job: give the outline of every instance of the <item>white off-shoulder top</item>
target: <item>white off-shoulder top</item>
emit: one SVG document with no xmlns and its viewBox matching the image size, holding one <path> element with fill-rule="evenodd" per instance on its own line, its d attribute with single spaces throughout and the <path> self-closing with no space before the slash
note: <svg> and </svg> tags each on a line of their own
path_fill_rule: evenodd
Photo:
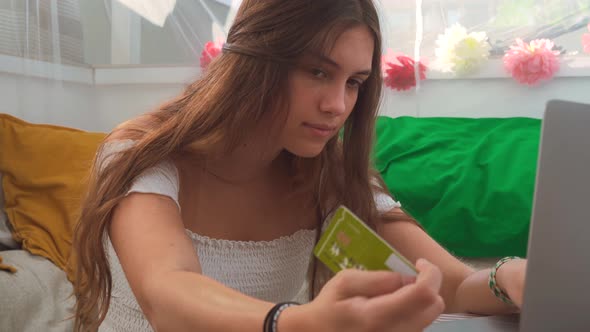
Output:
<svg viewBox="0 0 590 332">
<path fill-rule="evenodd" d="M 315 230 L 302 229 L 292 234 L 269 241 L 233 241 L 222 239 L 215 239 L 186 230 L 186 234 L 191 240 L 199 258 L 203 274 L 227 286 L 250 296 L 275 303 L 292 300 L 304 303 L 309 301 L 308 272 L 312 258 L 312 253 L 315 242 Z M 112 279 L 112 294 L 109 309 L 105 319 L 99 328 L 100 332 L 122 332 L 153 331 L 149 323 L 143 314 L 128 283 L 110 239 L 105 238 Z M 140 175 L 127 193 L 153 193 L 170 197 L 181 208 L 178 200 L 179 186 L 179 178 L 177 169 L 172 161 L 164 161 Z M 379 211 L 385 211 L 401 205 L 389 196 L 381 193 L 376 193 L 375 198 Z M 112 143 L 105 147 L 104 154 L 106 159 L 110 154 L 124 150 L 132 145 L 134 141 L 126 140 Z"/>
</svg>

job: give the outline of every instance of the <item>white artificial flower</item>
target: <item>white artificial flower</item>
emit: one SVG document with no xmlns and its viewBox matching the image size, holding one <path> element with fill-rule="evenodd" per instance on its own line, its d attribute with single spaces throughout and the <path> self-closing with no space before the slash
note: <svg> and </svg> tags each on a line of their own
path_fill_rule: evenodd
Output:
<svg viewBox="0 0 590 332">
<path fill-rule="evenodd" d="M 435 68 L 443 72 L 448 72 L 456 74 L 464 74 L 473 71 L 489 58 L 491 47 L 488 42 L 488 38 L 486 32 L 475 32 L 467 33 L 467 30 L 459 24 L 456 24 L 451 27 L 446 29 L 444 34 L 438 36 L 436 43 L 437 47 L 435 50 L 436 60 L 434 64 Z"/>
</svg>

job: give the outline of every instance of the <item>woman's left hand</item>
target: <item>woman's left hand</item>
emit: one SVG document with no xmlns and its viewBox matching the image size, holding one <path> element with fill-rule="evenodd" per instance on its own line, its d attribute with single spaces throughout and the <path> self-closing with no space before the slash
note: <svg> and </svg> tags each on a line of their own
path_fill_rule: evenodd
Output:
<svg viewBox="0 0 590 332">
<path fill-rule="evenodd" d="M 506 292 L 506 293 L 518 308 L 522 307 L 525 282 L 525 278 L 527 261 L 526 259 L 514 259 L 505 263 L 497 270 L 496 279 L 498 286 Z"/>
</svg>

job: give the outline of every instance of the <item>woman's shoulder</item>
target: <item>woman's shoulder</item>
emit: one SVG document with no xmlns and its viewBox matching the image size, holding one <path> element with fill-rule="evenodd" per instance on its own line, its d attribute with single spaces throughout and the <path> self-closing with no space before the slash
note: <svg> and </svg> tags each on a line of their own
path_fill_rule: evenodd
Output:
<svg viewBox="0 0 590 332">
<path fill-rule="evenodd" d="M 147 169 L 136 178 L 127 193 L 128 195 L 132 193 L 147 193 L 156 194 L 169 197 L 175 202 L 180 210 L 179 197 L 179 179 L 178 170 L 172 160 L 166 159 L 157 164 L 152 167 Z"/>
<path fill-rule="evenodd" d="M 136 177 L 126 195 L 134 193 L 151 193 L 171 197 L 180 209 L 178 197 L 179 193 L 179 172 L 174 162 L 171 158 L 167 158 L 160 161 L 153 166 L 145 170 Z M 123 153 L 137 142 L 131 139 L 113 139 L 103 143 L 98 162 L 107 163 L 118 153 Z"/>
</svg>

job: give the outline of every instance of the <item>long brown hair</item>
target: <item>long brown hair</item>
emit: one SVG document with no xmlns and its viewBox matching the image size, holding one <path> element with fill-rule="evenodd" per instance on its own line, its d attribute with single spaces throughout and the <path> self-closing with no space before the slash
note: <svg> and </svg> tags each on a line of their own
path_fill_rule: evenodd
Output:
<svg viewBox="0 0 590 332">
<path fill-rule="evenodd" d="M 285 106 L 286 81 L 290 70 L 306 52 L 328 52 L 340 34 L 353 26 L 365 25 L 372 31 L 375 45 L 372 62 L 372 72 L 360 91 L 356 105 L 345 125 L 342 137 L 332 138 L 318 157 L 305 159 L 292 156 L 291 161 L 296 174 L 293 181 L 302 190 L 308 190 L 314 199 L 319 221 L 339 204 L 344 204 L 371 225 L 375 224 L 377 214 L 372 194 L 372 174 L 370 158 L 374 132 L 374 125 L 381 94 L 381 35 L 377 12 L 371 0 L 244 0 L 230 29 L 223 53 L 215 59 L 196 81 L 189 85 L 181 95 L 154 111 L 118 127 L 106 138 L 105 143 L 122 137 L 134 140 L 134 145 L 104 162 L 104 158 L 96 158 L 90 175 L 88 188 L 75 234 L 73 256 L 76 274 L 74 289 L 77 300 L 75 308 L 75 327 L 77 331 L 96 330 L 106 315 L 109 306 L 112 280 L 104 244 L 113 211 L 138 175 L 165 159 L 184 153 L 189 153 L 204 160 L 211 155 L 230 152 L 252 131 L 263 116 L 270 114 L 280 119 L 289 111 Z M 96 155 L 101 157 L 104 147 L 104 142 Z"/>
</svg>

